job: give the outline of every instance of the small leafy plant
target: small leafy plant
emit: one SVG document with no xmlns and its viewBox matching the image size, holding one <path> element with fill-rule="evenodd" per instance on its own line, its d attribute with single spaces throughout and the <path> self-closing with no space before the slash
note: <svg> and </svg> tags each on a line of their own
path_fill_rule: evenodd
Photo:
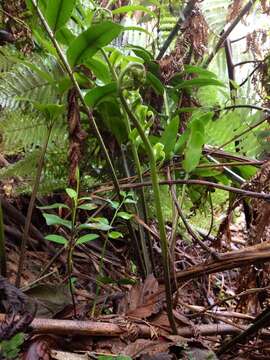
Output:
<svg viewBox="0 0 270 360">
<path fill-rule="evenodd" d="M 67 263 L 69 283 L 74 309 L 74 315 L 76 318 L 76 309 L 72 282 L 73 260 L 73 252 L 76 246 L 88 243 L 99 238 L 99 234 L 95 231 L 101 231 L 106 232 L 106 239 L 103 246 L 100 264 L 100 274 L 102 274 L 103 260 L 107 244 L 108 238 L 115 239 L 121 238 L 124 236 L 121 232 L 114 230 L 113 225 L 114 222 L 117 217 L 127 220 L 131 219 L 133 215 L 124 211 L 120 211 L 124 203 L 125 204 L 136 202 L 132 198 L 133 195 L 121 191 L 122 201 L 120 202 L 107 199 L 108 205 L 115 210 L 111 221 L 104 217 L 89 216 L 83 224 L 78 221 L 78 215 L 79 211 L 83 211 L 88 212 L 97 209 L 97 205 L 93 201 L 91 197 L 86 196 L 80 197 L 79 194 L 79 188 L 80 180 L 79 171 L 77 170 L 76 178 L 77 180 L 77 184 L 76 189 L 70 188 L 65 189 L 69 199 L 69 205 L 65 203 L 56 203 L 46 206 L 39 207 L 41 210 L 66 209 L 67 216 L 59 216 L 55 214 L 44 212 L 43 215 L 48 226 L 52 226 L 53 225 L 61 227 L 62 234 L 49 234 L 44 238 L 48 240 L 63 245 L 67 251 Z"/>
</svg>

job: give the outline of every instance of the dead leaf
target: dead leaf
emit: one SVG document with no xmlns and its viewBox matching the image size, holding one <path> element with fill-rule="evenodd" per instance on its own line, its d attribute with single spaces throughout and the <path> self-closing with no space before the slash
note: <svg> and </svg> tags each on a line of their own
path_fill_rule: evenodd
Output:
<svg viewBox="0 0 270 360">
<path fill-rule="evenodd" d="M 119 308 L 121 313 L 130 316 L 138 318 L 146 318 L 154 314 L 158 314 L 161 310 L 163 306 L 160 296 L 160 292 L 159 285 L 153 274 L 148 276 L 143 284 L 137 284 L 132 287 L 130 291 L 126 296 L 120 303 Z"/>
</svg>

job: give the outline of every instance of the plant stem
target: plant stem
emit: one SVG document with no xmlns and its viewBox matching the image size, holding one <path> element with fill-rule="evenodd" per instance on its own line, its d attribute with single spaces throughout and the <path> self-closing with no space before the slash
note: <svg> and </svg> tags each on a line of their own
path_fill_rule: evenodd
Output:
<svg viewBox="0 0 270 360">
<path fill-rule="evenodd" d="M 161 204 L 158 175 L 156 166 L 156 162 L 153 150 L 151 144 L 142 127 L 140 123 L 136 117 L 131 111 L 123 95 L 120 86 L 119 91 L 119 96 L 122 104 L 126 112 L 131 120 L 133 124 L 136 128 L 144 144 L 147 153 L 149 158 L 150 166 L 151 179 L 153 188 L 155 206 L 159 229 L 161 243 L 162 257 L 164 272 L 165 285 L 167 306 L 167 311 L 168 317 L 173 333 L 177 334 L 177 330 L 173 313 L 173 306 L 171 289 L 170 270 L 170 264 L 168 254 L 168 246 L 163 215 Z M 119 80 L 121 81 L 121 77 Z"/>
<path fill-rule="evenodd" d="M 144 236 L 144 232 L 141 226 L 139 224 L 140 230 L 140 235 L 142 252 L 143 256 L 144 264 L 146 271 L 146 276 L 152 272 L 152 266 L 154 266 L 152 258 L 152 265 L 151 263 L 149 255 Z M 143 174 L 137 149 L 135 144 L 131 140 L 131 149 L 138 177 L 141 183 L 143 180 Z M 143 188 L 139 192 L 140 201 L 142 209 L 143 217 L 145 223 L 148 223 L 147 208 L 146 203 L 145 192 Z M 108 66 L 115 81 L 119 81 L 117 74 L 108 57 L 105 51 L 101 49 L 102 54 Z M 125 122 L 126 130 L 127 128 L 128 136 L 131 132 L 131 128 L 129 120 L 126 118 L 124 118 Z M 148 232 L 146 232 L 147 240 L 148 238 L 149 249 L 151 249 L 150 236 Z M 122 107 L 124 107 L 124 105 L 120 99 Z"/>
<path fill-rule="evenodd" d="M 6 258 L 5 241 L 4 229 L 3 214 L 1 201 L 1 197 L 0 200 L 0 275 L 4 276 L 5 278 L 7 275 Z"/>
<path fill-rule="evenodd" d="M 47 150 L 49 140 L 53 126 L 52 123 L 48 128 L 48 129 L 41 152 L 40 157 L 38 161 L 38 166 L 35 180 L 31 195 L 26 218 L 21 244 L 20 255 L 17 274 L 15 283 L 16 287 L 20 287 L 22 271 L 23 271 L 24 263 L 26 255 L 26 248 L 29 231 L 31 224 L 32 215 L 34 207 L 35 201 L 39 186 L 45 159 L 45 155 Z"/>
</svg>

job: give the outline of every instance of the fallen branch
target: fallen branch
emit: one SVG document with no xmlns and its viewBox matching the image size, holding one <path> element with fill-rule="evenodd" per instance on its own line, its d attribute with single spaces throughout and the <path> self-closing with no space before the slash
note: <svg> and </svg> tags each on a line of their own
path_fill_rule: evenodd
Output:
<svg viewBox="0 0 270 360">
<path fill-rule="evenodd" d="M 39 318 L 35 318 L 31 324 L 31 328 L 34 333 L 68 335 L 104 336 L 107 337 L 117 337 L 127 332 L 126 330 L 116 324 L 108 322 L 83 321 L 73 320 L 43 319 Z M 196 332 L 203 336 L 234 334 L 238 334 L 242 331 L 235 326 L 225 324 L 214 324 L 210 325 L 204 325 L 196 326 Z M 136 324 L 138 328 L 140 337 L 150 338 L 153 334 L 150 326 L 140 324 Z M 178 335 L 185 337 L 190 337 L 194 335 L 194 328 L 190 327 L 178 328 Z M 0 314 L 0 323 L 4 321 L 5 314 Z M 247 325 L 242 328 L 246 329 Z"/>
<path fill-rule="evenodd" d="M 193 279 L 210 274 L 241 267 L 252 264 L 263 263 L 270 261 L 270 243 L 264 243 L 248 247 L 242 250 L 234 251 L 222 254 L 219 253 L 220 260 L 211 260 L 202 264 L 196 265 L 187 270 L 183 271 L 176 272 L 175 276 L 178 281 L 188 280 Z M 162 278 L 158 280 L 162 283 Z"/>
</svg>

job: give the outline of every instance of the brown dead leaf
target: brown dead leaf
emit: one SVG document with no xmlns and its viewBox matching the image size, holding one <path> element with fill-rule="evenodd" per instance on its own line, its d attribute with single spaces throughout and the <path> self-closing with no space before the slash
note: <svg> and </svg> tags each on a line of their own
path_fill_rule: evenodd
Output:
<svg viewBox="0 0 270 360">
<path fill-rule="evenodd" d="M 129 356 L 133 359 L 134 359 L 144 354 L 147 354 L 151 356 L 161 353 L 163 353 L 167 352 L 170 347 L 173 343 L 172 342 L 162 341 L 161 340 L 155 341 L 142 339 L 138 339 L 133 343 L 129 344 L 125 349 L 123 354 L 127 356 Z"/>
<path fill-rule="evenodd" d="M 121 302 L 119 306 L 119 313 L 138 318 L 146 318 L 154 314 L 158 314 L 161 310 L 163 305 L 159 294 L 160 292 L 159 285 L 156 279 L 153 274 L 148 276 L 143 284 L 137 284 L 132 287 L 130 291 Z"/>
<path fill-rule="evenodd" d="M 32 339 L 27 347 L 27 348 L 23 355 L 22 360 L 50 360 L 51 358 L 51 348 L 56 345 L 56 344 L 53 338 L 49 336 L 36 336 L 32 338 Z"/>
</svg>

